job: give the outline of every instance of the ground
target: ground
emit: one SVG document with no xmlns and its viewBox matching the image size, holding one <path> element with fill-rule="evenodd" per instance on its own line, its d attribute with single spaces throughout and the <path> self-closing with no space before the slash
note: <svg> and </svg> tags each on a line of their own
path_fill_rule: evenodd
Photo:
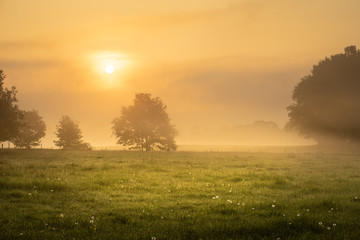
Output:
<svg viewBox="0 0 360 240">
<path fill-rule="evenodd" d="M 4 150 L 0 151 L 0 239 L 193 239 L 360 239 L 360 156 L 353 152 L 338 154 L 326 154 L 318 151 L 298 152 L 288 149 L 273 151 L 211 152 L 166 152 L 83 151 L 39 150 Z"/>
</svg>

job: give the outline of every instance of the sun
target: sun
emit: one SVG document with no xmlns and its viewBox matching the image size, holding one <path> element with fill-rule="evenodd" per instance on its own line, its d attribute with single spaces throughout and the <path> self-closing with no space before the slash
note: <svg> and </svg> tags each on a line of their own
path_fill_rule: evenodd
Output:
<svg viewBox="0 0 360 240">
<path fill-rule="evenodd" d="M 107 65 L 105 68 L 106 73 L 110 74 L 113 73 L 114 69 L 113 65 Z"/>
</svg>

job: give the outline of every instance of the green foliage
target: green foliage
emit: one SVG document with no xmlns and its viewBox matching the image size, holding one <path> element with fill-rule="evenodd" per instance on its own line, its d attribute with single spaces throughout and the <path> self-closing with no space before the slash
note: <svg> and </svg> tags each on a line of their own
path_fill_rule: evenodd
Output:
<svg viewBox="0 0 360 240">
<path fill-rule="evenodd" d="M 39 146 L 41 142 L 40 139 L 45 136 L 46 126 L 41 116 L 39 116 L 38 112 L 34 110 L 30 111 L 23 111 L 22 113 L 22 117 L 20 121 L 20 126 L 18 132 L 16 136 L 12 141 L 15 146 L 19 148 L 29 148 Z"/>
<path fill-rule="evenodd" d="M 150 153 L 110 151 L 1 150 L 0 155 L 0 239 L 152 239 L 241 239 L 330 239 L 334 240 L 357 239 L 360 234 L 360 224 L 358 220 L 360 211 L 359 189 L 360 181 L 360 156 L 356 154 L 323 154 L 316 152 L 296 153 L 226 152 L 221 153 L 169 152 L 151 152 Z"/>
<path fill-rule="evenodd" d="M 314 66 L 311 74 L 302 78 L 300 83 L 296 86 L 293 92 L 293 98 L 295 103 L 288 107 L 289 120 L 288 127 L 299 131 L 302 135 L 313 138 L 321 144 L 343 144 L 347 142 L 359 144 L 360 140 L 360 79 L 360 51 L 357 51 L 355 46 L 350 46 L 345 49 L 345 54 L 338 54 L 322 60 Z"/>
<path fill-rule="evenodd" d="M 91 147 L 89 143 L 87 143 L 83 142 L 82 137 L 81 131 L 78 123 L 69 117 L 70 116 L 65 115 L 60 119 L 59 123 L 56 127 L 57 131 L 55 133 L 58 139 L 59 140 L 54 140 L 55 145 L 63 149 L 91 149 Z"/>
<path fill-rule="evenodd" d="M 16 135 L 18 130 L 19 125 L 20 111 L 18 107 L 17 102 L 16 94 L 17 92 L 15 86 L 10 89 L 4 87 L 4 81 L 6 77 L 3 71 L 0 69 L 0 142 L 12 140 Z"/>
<path fill-rule="evenodd" d="M 149 151 L 155 148 L 166 151 L 176 150 L 177 147 L 174 139 L 177 134 L 175 127 L 171 122 L 169 117 L 166 111 L 166 107 L 158 97 L 154 98 L 149 94 L 140 93 L 135 95 L 134 104 L 127 107 L 123 107 L 121 113 L 121 117 L 113 119 L 113 133 L 118 139 L 117 143 L 126 146 L 130 146 L 130 149 L 137 149 Z"/>
</svg>

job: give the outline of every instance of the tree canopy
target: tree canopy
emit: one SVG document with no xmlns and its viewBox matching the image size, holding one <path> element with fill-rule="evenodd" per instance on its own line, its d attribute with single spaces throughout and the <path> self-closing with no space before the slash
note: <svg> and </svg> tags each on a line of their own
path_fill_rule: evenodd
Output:
<svg viewBox="0 0 360 240">
<path fill-rule="evenodd" d="M 345 48 L 345 53 L 341 54 L 337 54 L 320 61 L 317 65 L 314 65 L 310 75 L 304 76 L 294 89 L 293 94 L 294 103 L 288 107 L 288 113 L 289 117 L 288 128 L 297 130 L 301 134 L 307 137 L 311 137 L 323 145 L 349 143 L 349 142 L 358 144 L 360 140 L 360 51 L 356 50 L 356 46 L 350 46 Z"/>
<path fill-rule="evenodd" d="M 56 131 L 55 133 L 58 139 L 59 140 L 54 140 L 55 145 L 63 149 L 71 150 L 78 149 L 91 149 L 91 148 L 90 144 L 84 142 L 82 138 L 82 135 L 78 122 L 77 122 L 68 116 L 66 115 L 60 119 L 59 123 L 56 127 Z"/>
<path fill-rule="evenodd" d="M 171 121 L 166 111 L 167 107 L 163 103 L 158 97 L 152 98 L 150 94 L 140 93 L 135 95 L 134 104 L 127 107 L 122 108 L 120 117 L 113 120 L 113 134 L 118 138 L 117 143 L 125 146 L 129 146 L 130 149 L 138 149 L 142 151 L 150 151 L 156 148 L 160 150 L 169 151 L 176 150 L 177 146 L 175 142 L 175 136 L 177 135 L 177 131 Z"/>
<path fill-rule="evenodd" d="M 9 89 L 4 87 L 4 82 L 6 77 L 2 70 L 0 70 L 0 142 L 9 141 L 15 137 L 17 133 L 19 125 L 20 111 L 17 104 L 16 92 L 17 93 L 15 86 L 13 86 Z"/>
<path fill-rule="evenodd" d="M 45 136 L 46 126 L 41 116 L 39 116 L 38 112 L 34 110 L 30 111 L 22 111 L 22 117 L 20 121 L 20 125 L 16 136 L 12 141 L 15 146 L 21 148 L 29 148 L 38 146 L 42 143 L 40 139 Z"/>
</svg>

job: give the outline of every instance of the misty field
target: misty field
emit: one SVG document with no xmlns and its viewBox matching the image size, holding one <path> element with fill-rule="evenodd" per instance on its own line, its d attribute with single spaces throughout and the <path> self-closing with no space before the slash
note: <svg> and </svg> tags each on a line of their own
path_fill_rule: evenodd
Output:
<svg viewBox="0 0 360 240">
<path fill-rule="evenodd" d="M 360 157 L 356 154 L 295 153 L 287 151 L 277 153 L 265 152 L 154 152 L 147 153 L 114 151 L 0 150 L 0 239 L 193 239 L 360 239 Z"/>
</svg>

